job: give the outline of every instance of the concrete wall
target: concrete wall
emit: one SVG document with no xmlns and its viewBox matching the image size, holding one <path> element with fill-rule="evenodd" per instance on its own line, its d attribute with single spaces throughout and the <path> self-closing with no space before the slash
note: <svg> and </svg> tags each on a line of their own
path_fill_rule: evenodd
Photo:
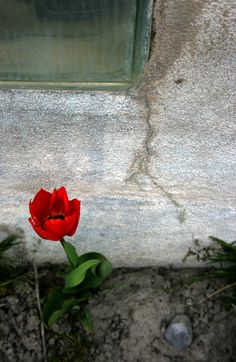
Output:
<svg viewBox="0 0 236 362">
<path fill-rule="evenodd" d="M 70 198 L 79 197 L 82 201 L 82 215 L 79 229 L 73 239 L 80 251 L 100 250 L 111 258 L 115 265 L 130 266 L 181 264 L 182 259 L 195 239 L 200 239 L 203 246 L 209 243 L 208 236 L 213 235 L 232 241 L 236 237 L 235 190 L 236 181 L 235 154 L 235 115 L 236 48 L 235 44 L 236 28 L 236 8 L 234 0 L 157 0 L 155 4 L 151 54 L 140 85 L 126 93 L 92 92 L 59 92 L 12 90 L 0 92 L 1 152 L 1 235 L 18 227 L 24 230 L 26 243 L 21 259 L 34 257 L 39 261 L 61 261 L 63 254 L 59 245 L 49 241 L 39 241 L 28 222 L 28 202 L 41 187 L 49 190 L 62 185 L 68 187 Z M 193 259 L 191 265 L 197 264 Z"/>
</svg>

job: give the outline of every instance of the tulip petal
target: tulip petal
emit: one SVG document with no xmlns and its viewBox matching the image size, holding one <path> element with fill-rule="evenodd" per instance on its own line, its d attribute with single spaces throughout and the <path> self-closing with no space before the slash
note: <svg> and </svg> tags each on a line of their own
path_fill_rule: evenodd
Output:
<svg viewBox="0 0 236 362">
<path fill-rule="evenodd" d="M 61 202 L 63 204 L 64 212 L 63 214 L 66 215 L 69 213 L 69 202 L 67 192 L 65 188 L 66 187 L 61 187 L 58 189 L 57 196 L 58 198 Z"/>
<path fill-rule="evenodd" d="M 66 235 L 71 236 L 73 236 L 78 226 L 79 218 L 79 214 L 77 213 L 75 213 L 71 215 L 66 217 L 64 221 L 65 223 L 65 225 Z"/>
<path fill-rule="evenodd" d="M 41 227 L 41 225 L 38 219 L 36 219 L 38 218 L 34 216 L 28 219 L 33 227 L 37 226 L 35 227 Z"/>
<path fill-rule="evenodd" d="M 44 222 L 43 229 L 44 230 L 48 233 L 59 239 L 59 240 L 63 238 L 66 234 L 66 225 L 65 220 L 57 219 L 49 219 Z"/>
<path fill-rule="evenodd" d="M 79 216 L 80 218 L 80 206 L 81 202 L 77 199 L 72 199 L 74 200 L 69 201 L 69 210 L 70 208 L 69 214 L 77 213 Z"/>
<path fill-rule="evenodd" d="M 69 213 L 69 203 L 67 193 L 65 187 L 60 187 L 58 190 L 54 189 L 51 200 L 50 205 L 50 214 L 53 218 L 53 216 L 61 215 L 65 215 Z"/>
<path fill-rule="evenodd" d="M 32 217 L 35 215 L 40 222 L 49 216 L 49 206 L 52 195 L 51 193 L 43 189 L 41 189 L 36 195 L 33 200 L 33 201 L 30 200 L 29 206 L 29 210 Z"/>
<path fill-rule="evenodd" d="M 29 221 L 31 224 L 36 233 L 42 238 L 47 240 L 58 241 L 61 239 L 56 236 L 47 232 L 40 227 L 35 225 L 34 220 L 33 222 L 32 218 L 29 218 Z"/>
</svg>

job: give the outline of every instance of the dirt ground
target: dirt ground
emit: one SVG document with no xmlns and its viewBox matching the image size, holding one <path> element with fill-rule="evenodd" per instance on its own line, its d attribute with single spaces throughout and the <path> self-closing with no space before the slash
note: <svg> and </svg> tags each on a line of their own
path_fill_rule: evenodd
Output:
<svg viewBox="0 0 236 362">
<path fill-rule="evenodd" d="M 226 311 L 222 299 L 222 293 L 208 299 L 205 298 L 223 286 L 224 281 L 205 280 L 192 283 L 194 277 L 201 270 L 180 270 L 147 268 L 138 270 L 130 269 L 117 269 L 113 272 L 112 276 L 90 303 L 90 310 L 93 318 L 94 330 L 92 334 L 82 333 L 79 323 L 69 318 L 64 318 L 50 331 L 43 329 L 40 321 L 37 303 L 37 284 L 34 269 L 30 270 L 14 284 L 9 293 L 0 297 L 0 362 L 74 361 L 97 362 L 225 362 L 236 362 L 236 310 Z M 181 350 L 171 346 L 165 339 L 165 333 L 172 320 L 177 315 L 183 315 L 189 319 L 192 331 L 191 344 Z M 46 280 L 52 279 L 52 266 L 38 270 L 40 294 L 47 286 Z M 43 350 L 43 342 L 46 342 Z"/>
</svg>

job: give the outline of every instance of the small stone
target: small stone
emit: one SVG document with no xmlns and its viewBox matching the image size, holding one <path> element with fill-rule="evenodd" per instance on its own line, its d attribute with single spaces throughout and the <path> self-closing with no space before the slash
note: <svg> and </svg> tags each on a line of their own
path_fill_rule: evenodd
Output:
<svg viewBox="0 0 236 362">
<path fill-rule="evenodd" d="M 55 342 L 55 338 L 50 338 L 48 343 L 50 347 L 51 346 L 54 346 Z"/>
<path fill-rule="evenodd" d="M 164 334 L 166 330 L 166 328 L 163 324 L 163 326 L 161 326 L 161 333 Z"/>
<path fill-rule="evenodd" d="M 169 326 L 168 326 L 164 336 L 167 342 L 173 347 L 179 349 L 183 349 L 189 346 L 192 342 L 192 330 L 191 323 L 189 319 L 186 315 L 176 315 L 174 319 L 171 322 Z"/>
<path fill-rule="evenodd" d="M 6 354 L 9 356 L 14 355 L 14 349 L 11 347 L 10 347 L 6 350 Z"/>
<path fill-rule="evenodd" d="M 119 332 L 117 329 L 115 332 L 114 330 L 111 334 L 112 339 L 115 340 L 119 338 Z"/>
<path fill-rule="evenodd" d="M 193 300 L 191 298 L 187 298 L 186 301 L 186 305 L 190 306 L 193 305 Z"/>
<path fill-rule="evenodd" d="M 31 315 L 33 316 L 29 316 L 27 319 L 27 323 L 26 328 L 28 331 L 37 330 L 39 325 L 39 318 L 37 316 Z"/>
</svg>

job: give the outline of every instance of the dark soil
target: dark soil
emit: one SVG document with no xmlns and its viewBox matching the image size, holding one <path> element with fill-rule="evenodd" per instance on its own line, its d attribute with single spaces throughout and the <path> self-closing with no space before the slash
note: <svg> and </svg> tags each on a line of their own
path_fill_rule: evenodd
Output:
<svg viewBox="0 0 236 362">
<path fill-rule="evenodd" d="M 230 311 L 225 310 L 222 298 L 222 293 L 208 299 L 206 297 L 223 286 L 225 281 L 205 280 L 192 283 L 193 276 L 201 272 L 196 270 L 147 269 L 132 270 L 116 269 L 110 279 L 89 304 L 94 326 L 94 334 L 84 333 L 78 321 L 65 317 L 51 330 L 44 329 L 45 335 L 47 361 L 124 362 L 236 362 L 236 314 L 234 308 Z M 19 278 L 9 290 L 1 289 L 0 306 L 0 318 L 1 322 L 0 337 L 0 362 L 32 362 L 43 361 L 42 336 L 36 295 L 34 270 L 32 269 Z M 183 314 L 189 317 L 193 332 L 193 340 L 190 346 L 184 349 L 177 349 L 172 347 L 166 342 L 164 335 L 167 327 L 171 321 L 178 314 Z M 44 293 L 52 281 L 52 266 L 39 270 L 40 293 Z"/>
</svg>

